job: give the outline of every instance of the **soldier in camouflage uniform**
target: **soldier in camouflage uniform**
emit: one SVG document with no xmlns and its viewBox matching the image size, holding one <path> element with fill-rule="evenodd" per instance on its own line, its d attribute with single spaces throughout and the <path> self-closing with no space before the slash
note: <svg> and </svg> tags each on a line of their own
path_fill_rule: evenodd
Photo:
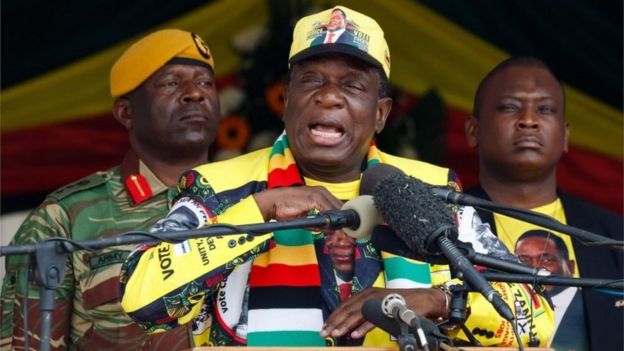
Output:
<svg viewBox="0 0 624 351">
<path fill-rule="evenodd" d="M 150 34 L 133 45 L 118 59 L 110 72 L 111 94 L 115 100 L 112 114 L 128 130 L 131 148 L 121 164 L 106 171 L 93 174 L 53 192 L 25 221 L 12 241 L 12 245 L 31 244 L 53 236 L 81 240 L 110 237 L 131 230 L 146 230 L 158 219 L 166 215 L 175 192 L 174 186 L 183 171 L 206 162 L 209 146 L 215 138 L 219 117 L 219 102 L 214 82 L 213 61 L 208 48 L 200 37 L 192 33 L 179 30 L 162 30 Z M 181 327 L 162 334 L 149 336 L 121 310 L 119 303 L 119 268 L 132 247 L 116 246 L 96 252 L 78 251 L 70 254 L 66 264 L 64 281 L 58 290 L 51 331 L 51 350 L 173 350 L 193 347 L 190 327 Z M 28 257 L 12 256 L 6 259 L 6 274 L 2 288 L 0 350 L 23 349 L 25 337 L 23 307 L 27 303 L 28 317 L 27 332 L 31 348 L 39 348 L 40 314 L 38 303 L 39 290 L 35 284 L 27 281 Z"/>
</svg>

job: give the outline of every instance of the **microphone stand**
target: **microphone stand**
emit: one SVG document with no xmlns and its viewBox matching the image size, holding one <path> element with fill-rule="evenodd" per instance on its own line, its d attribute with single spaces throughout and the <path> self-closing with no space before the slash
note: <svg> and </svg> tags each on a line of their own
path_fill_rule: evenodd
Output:
<svg viewBox="0 0 624 351">
<path fill-rule="evenodd" d="M 612 280 L 588 278 L 577 278 L 561 276 L 561 275 L 540 276 L 524 274 L 515 274 L 492 272 L 481 272 L 482 276 L 486 279 L 490 281 L 506 282 L 525 283 L 543 285 L 572 286 L 594 288 L 604 288 L 615 289 L 624 291 L 624 280 Z"/>
<path fill-rule="evenodd" d="M 64 278 L 65 263 L 69 252 L 61 249 L 61 243 L 59 242 L 45 240 L 33 245 L 35 247 L 34 258 L 35 265 L 31 268 L 35 281 L 40 288 L 40 295 L 39 308 L 41 312 L 41 322 L 40 350 L 45 351 L 50 350 L 50 333 L 52 314 L 54 310 L 56 289 L 60 286 Z M 24 337 L 28 338 L 28 331 L 24 330 Z M 26 296 L 28 296 L 28 289 L 26 289 Z"/>
<path fill-rule="evenodd" d="M 478 265 L 504 272 L 521 273 L 525 274 L 542 276 L 551 275 L 551 273 L 544 269 L 540 269 L 531 267 L 518 262 L 502 259 L 487 255 L 481 254 L 476 252 L 470 243 L 466 243 L 458 241 L 456 245 L 459 251 L 471 262 L 476 265 Z"/>
<path fill-rule="evenodd" d="M 449 307 L 448 320 L 446 323 L 452 326 L 459 325 L 462 330 L 469 340 L 472 345 L 478 347 L 482 346 L 480 342 L 476 339 L 470 330 L 466 327 L 465 322 L 467 318 L 466 312 L 467 308 L 467 302 L 468 294 L 471 290 L 466 283 L 463 285 L 453 285 L 448 288 L 453 293 Z"/>
<path fill-rule="evenodd" d="M 352 210 L 331 210 L 320 213 L 316 216 L 296 219 L 289 221 L 263 223 L 235 226 L 227 224 L 216 224 L 193 230 L 188 230 L 158 234 L 138 231 L 123 233 L 115 237 L 80 241 L 75 241 L 64 238 L 50 238 L 34 244 L 11 246 L 0 246 L 0 256 L 19 255 L 27 254 L 33 256 L 35 264 L 32 271 L 36 283 L 40 288 L 40 295 L 39 308 L 41 312 L 40 339 L 40 351 L 50 351 L 50 334 L 52 315 L 54 310 L 56 289 L 63 283 L 65 265 L 68 255 L 74 251 L 85 250 L 98 250 L 106 247 L 133 244 L 156 244 L 163 241 L 174 242 L 182 242 L 189 239 L 205 237 L 240 234 L 247 234 L 251 236 L 258 236 L 278 230 L 304 228 L 315 228 L 338 229 L 346 227 L 359 227 L 360 223 L 358 214 Z M 26 339 L 28 331 L 24 330 Z"/>
<path fill-rule="evenodd" d="M 242 225 L 215 224 L 196 229 L 162 233 L 154 233 L 135 231 L 123 233 L 115 237 L 78 241 L 69 240 L 64 238 L 50 238 L 41 242 L 53 242 L 55 247 L 71 252 L 81 250 L 96 250 L 112 246 L 132 244 L 156 244 L 163 241 L 180 242 L 195 238 L 247 233 L 251 236 L 256 236 L 279 230 L 306 228 L 314 228 L 337 229 L 359 225 L 358 215 L 353 210 L 332 210 L 320 213 L 316 216 L 295 219 L 287 221 L 262 223 Z M 0 256 L 31 254 L 36 252 L 39 244 L 0 246 Z"/>
<path fill-rule="evenodd" d="M 397 341 L 399 345 L 399 351 L 416 351 L 418 346 L 418 342 L 415 336 L 409 331 L 410 327 L 407 323 L 403 322 L 399 314 L 399 310 L 395 309 L 393 312 L 394 318 L 398 323 L 400 328 L 400 333 L 397 337 Z"/>
<path fill-rule="evenodd" d="M 427 252 L 433 252 L 436 247 L 446 257 L 456 272 L 458 277 L 467 282 L 475 289 L 481 293 L 490 303 L 498 313 L 502 317 L 511 323 L 515 316 L 509 307 L 501 297 L 478 272 L 473 265 L 459 250 L 450 238 L 457 239 L 456 228 L 450 224 L 446 224 L 439 228 L 427 238 L 426 242 Z"/>
<path fill-rule="evenodd" d="M 624 280 L 620 280 L 593 278 L 575 278 L 552 273 L 544 269 L 535 268 L 519 263 L 477 253 L 469 243 L 458 242 L 456 246 L 461 253 L 473 264 L 496 270 L 504 273 L 488 271 L 482 271 L 481 274 L 486 280 L 504 282 L 511 282 L 535 284 L 546 285 L 571 286 L 594 288 L 607 288 L 620 290 L 624 290 Z M 436 258 L 439 262 L 443 262 Z"/>
<path fill-rule="evenodd" d="M 431 191 L 434 196 L 448 203 L 465 206 L 470 206 L 497 213 L 556 231 L 567 234 L 586 245 L 597 246 L 608 246 L 622 250 L 624 249 L 624 242 L 608 238 L 588 231 L 564 224 L 550 217 L 537 212 L 516 207 L 503 205 L 445 188 L 440 188 L 432 187 Z"/>
</svg>

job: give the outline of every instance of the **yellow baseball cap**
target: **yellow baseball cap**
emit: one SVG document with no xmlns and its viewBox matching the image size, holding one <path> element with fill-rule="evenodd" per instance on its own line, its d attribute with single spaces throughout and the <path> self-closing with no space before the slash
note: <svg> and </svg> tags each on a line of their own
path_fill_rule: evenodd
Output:
<svg viewBox="0 0 624 351">
<path fill-rule="evenodd" d="M 159 69 L 173 59 L 180 63 L 204 65 L 214 71 L 214 62 L 209 49 L 201 37 L 194 33 L 176 29 L 164 29 L 152 33 L 134 43 L 119 57 L 112 67 L 110 74 L 110 91 L 112 97 L 118 97 L 135 89 Z"/>
<path fill-rule="evenodd" d="M 384 70 L 388 79 L 390 75 L 390 58 L 389 49 L 382 29 L 374 19 L 343 6 L 339 6 L 302 18 L 296 23 L 293 33 L 293 38 L 289 58 L 289 65 L 310 57 L 328 53 L 340 53 L 353 56 Z"/>
</svg>

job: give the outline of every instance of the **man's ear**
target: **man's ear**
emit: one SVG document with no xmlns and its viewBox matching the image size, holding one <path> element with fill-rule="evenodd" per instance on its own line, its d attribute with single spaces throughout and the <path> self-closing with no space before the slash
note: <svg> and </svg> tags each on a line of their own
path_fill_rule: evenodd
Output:
<svg viewBox="0 0 624 351">
<path fill-rule="evenodd" d="M 469 147 L 474 148 L 479 145 L 478 144 L 478 139 L 477 135 L 478 125 L 478 120 L 472 115 L 470 115 L 468 119 L 467 118 L 464 124 L 465 132 L 466 139 L 469 146 Z"/>
<path fill-rule="evenodd" d="M 380 134 L 383 130 L 385 126 L 386 121 L 388 117 L 392 107 L 392 99 L 389 97 L 385 97 L 380 99 L 379 98 L 375 124 L 375 130 L 377 134 Z"/>
<path fill-rule="evenodd" d="M 131 108 L 131 103 L 129 99 L 125 97 L 118 97 L 114 102 L 113 108 L 112 112 L 116 120 L 121 124 L 128 130 L 132 129 Z"/>
</svg>

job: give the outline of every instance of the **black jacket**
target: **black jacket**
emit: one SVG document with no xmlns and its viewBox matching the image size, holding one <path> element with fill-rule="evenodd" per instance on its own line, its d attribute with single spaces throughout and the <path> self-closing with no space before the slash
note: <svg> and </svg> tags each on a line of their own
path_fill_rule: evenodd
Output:
<svg viewBox="0 0 624 351">
<path fill-rule="evenodd" d="M 624 350 L 622 331 L 624 330 L 624 307 L 616 307 L 616 301 L 620 301 L 619 305 L 622 305 L 622 297 L 603 293 L 590 289 L 583 289 L 583 300 L 591 350 Z M 582 229 L 617 240 L 624 240 L 623 236 L 624 226 L 623 217 L 560 191 L 557 192 L 562 203 L 568 225 Z M 624 261 L 622 251 L 601 247 L 592 247 L 583 245 L 576 240 L 572 240 L 574 250 L 581 277 L 592 278 L 617 279 L 624 279 Z M 477 209 L 482 221 L 490 224 L 495 235 L 496 231 L 492 213 Z M 468 194 L 489 200 L 489 197 L 479 185 L 464 191 Z"/>
</svg>

